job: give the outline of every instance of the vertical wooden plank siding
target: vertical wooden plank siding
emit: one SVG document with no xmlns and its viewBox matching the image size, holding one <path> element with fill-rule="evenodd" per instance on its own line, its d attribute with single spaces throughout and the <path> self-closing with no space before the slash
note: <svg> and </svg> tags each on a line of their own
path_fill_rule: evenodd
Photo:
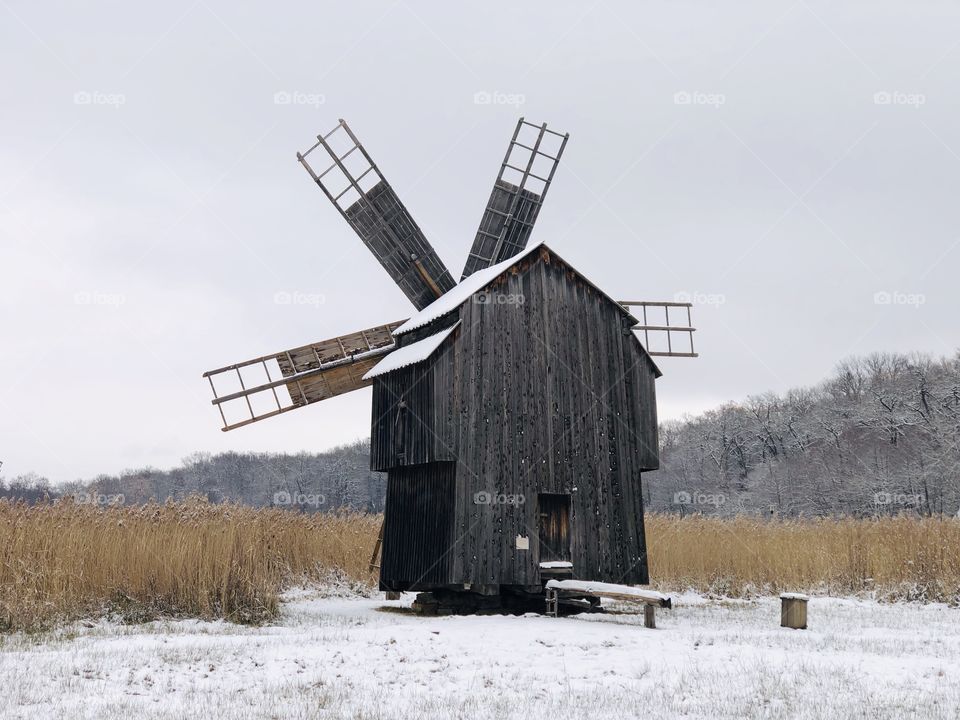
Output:
<svg viewBox="0 0 960 720">
<path fill-rule="evenodd" d="M 453 430 L 453 397 L 450 390 L 453 385 L 453 344 L 457 330 L 453 338 L 448 338 L 429 359 L 375 378 L 373 393 L 371 431 L 371 470 L 386 471 L 392 468 L 441 461 L 451 461 L 456 459 Z"/>
<path fill-rule="evenodd" d="M 458 375 L 470 384 L 463 389 L 466 406 L 457 413 L 458 494 L 463 540 L 457 551 L 463 565 L 463 583 L 533 585 L 539 583 L 539 532 L 535 498 L 538 492 L 571 494 L 571 550 L 577 578 L 630 583 L 648 582 L 642 518 L 641 472 L 656 467 L 655 367 L 625 326 L 624 315 L 604 296 L 545 251 L 519 264 L 489 289 L 490 296 L 523 297 L 523 303 L 466 303 L 459 314 L 465 329 L 457 345 Z M 495 496 L 524 496 L 525 503 L 477 505 L 473 497 L 481 490 Z M 517 534 L 530 537 L 530 550 L 517 550 L 515 540 Z"/>
<path fill-rule="evenodd" d="M 468 300 L 458 310 L 401 340 L 410 343 L 460 320 L 462 324 L 430 359 L 375 379 L 370 461 L 374 470 L 389 470 L 383 578 L 394 582 L 441 583 L 532 586 L 540 585 L 540 520 L 537 507 L 538 492 L 570 495 L 569 540 L 575 578 L 634 584 L 648 582 L 640 473 L 658 467 L 655 391 L 656 367 L 631 332 L 620 308 L 543 247 L 487 286 L 487 301 Z M 405 427 L 396 424 L 400 400 L 407 406 Z M 517 548 L 517 536 L 529 539 L 529 550 Z M 441 507 L 446 516 L 442 528 L 435 515 Z M 423 563 L 438 563 L 424 576 Z"/>
<path fill-rule="evenodd" d="M 454 494 L 455 464 L 450 462 L 436 462 L 425 465 L 397 468 L 388 473 L 380 579 L 381 588 L 401 590 L 451 582 L 450 571 Z"/>
</svg>

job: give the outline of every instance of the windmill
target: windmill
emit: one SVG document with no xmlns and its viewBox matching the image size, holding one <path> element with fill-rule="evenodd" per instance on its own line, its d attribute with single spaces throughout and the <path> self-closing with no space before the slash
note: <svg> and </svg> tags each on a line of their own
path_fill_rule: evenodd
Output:
<svg viewBox="0 0 960 720">
<path fill-rule="evenodd" d="M 457 284 L 414 219 L 343 118 L 331 131 L 317 137 L 317 142 L 296 158 L 417 310 L 421 310 Z M 362 376 L 395 346 L 390 332 L 401 324 L 402 320 L 240 362 L 206 372 L 225 432 L 372 384 Z M 516 125 L 477 231 L 462 277 L 509 257 L 525 248 L 569 136 L 549 129 L 546 123 L 537 126 L 521 118 Z M 311 164 L 317 151 L 326 161 L 318 173 Z M 557 140 L 553 155 L 545 151 L 545 140 Z M 523 143 L 522 131 L 533 130 L 532 144 Z M 533 172 L 546 163 L 546 173 Z"/>
<path fill-rule="evenodd" d="M 528 242 L 570 136 L 520 118 L 508 145 L 458 284 L 371 157 L 344 120 L 296 158 L 418 311 L 414 316 L 205 372 L 227 431 L 373 384 L 374 390 L 370 467 L 388 474 L 380 581 L 383 590 L 459 590 L 498 598 L 506 589 L 536 593 L 543 578 L 562 573 L 588 580 L 648 582 L 639 475 L 658 466 L 654 380 L 660 373 L 652 356 L 695 356 L 689 303 L 613 300 L 547 246 Z M 483 500 L 512 495 L 535 498 L 526 508 Z M 571 445 L 570 431 L 590 434 L 592 452 Z M 600 534 L 613 544 L 605 551 L 593 546 Z M 587 490 L 589 474 L 597 474 L 596 489 Z M 531 302 L 500 302 L 504 298 L 529 298 Z M 658 337 L 666 340 L 666 348 L 651 347 Z M 590 525 L 579 519 L 593 513 Z M 549 457 L 536 457 L 545 446 Z"/>
</svg>

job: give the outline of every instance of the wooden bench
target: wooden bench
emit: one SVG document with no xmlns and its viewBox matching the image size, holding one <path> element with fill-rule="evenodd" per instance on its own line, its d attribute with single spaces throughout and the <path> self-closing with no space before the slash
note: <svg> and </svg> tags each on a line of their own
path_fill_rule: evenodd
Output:
<svg viewBox="0 0 960 720">
<path fill-rule="evenodd" d="M 580 596 L 591 596 L 597 598 L 606 598 L 629 602 L 643 603 L 644 608 L 644 625 L 648 628 L 656 628 L 655 611 L 657 607 L 672 609 L 672 601 L 670 597 L 658 592 L 629 586 L 598 582 L 571 580 L 559 580 L 551 579 L 546 584 L 546 612 L 548 616 L 558 617 L 559 601 L 561 594 Z"/>
</svg>

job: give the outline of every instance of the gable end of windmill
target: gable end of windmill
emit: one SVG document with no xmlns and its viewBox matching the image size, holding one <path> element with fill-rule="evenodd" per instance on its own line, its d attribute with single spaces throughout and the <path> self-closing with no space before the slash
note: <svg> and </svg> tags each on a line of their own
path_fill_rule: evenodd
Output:
<svg viewBox="0 0 960 720">
<path fill-rule="evenodd" d="M 480 304 L 513 305 L 525 303 L 525 296 L 515 297 L 494 291 L 504 286 L 507 275 L 527 272 L 530 267 L 538 262 L 559 264 L 571 273 L 570 280 L 584 284 L 596 292 L 599 299 L 606 302 L 623 316 L 625 329 L 638 325 L 639 321 L 630 311 L 610 296 L 581 272 L 549 247 L 546 243 L 540 242 L 531 245 L 516 255 L 503 262 L 477 272 L 463 280 L 456 286 L 395 329 L 393 333 L 398 348 L 411 343 L 421 341 L 449 328 L 460 320 L 460 309 L 468 302 Z M 634 333 L 628 333 L 638 351 L 652 367 L 657 377 L 661 376 L 662 372 Z"/>
<path fill-rule="evenodd" d="M 394 331 L 398 353 L 409 352 L 405 361 L 379 374 L 374 367 L 371 436 L 371 469 L 388 473 L 381 579 L 383 589 L 405 590 L 457 585 L 535 587 L 542 582 L 540 562 L 571 561 L 578 579 L 639 584 L 648 582 L 640 474 L 659 467 L 655 381 L 661 373 L 631 329 L 638 320 L 547 246 L 538 243 L 505 262 L 474 273 Z M 559 513 L 563 541 L 537 535 L 544 513 Z M 484 503 L 483 498 L 524 498 L 516 504 Z"/>
</svg>

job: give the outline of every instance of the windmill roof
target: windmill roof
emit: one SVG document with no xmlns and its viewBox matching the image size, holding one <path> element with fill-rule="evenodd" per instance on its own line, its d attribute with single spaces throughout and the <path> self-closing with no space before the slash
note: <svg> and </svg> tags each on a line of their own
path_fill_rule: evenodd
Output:
<svg viewBox="0 0 960 720">
<path fill-rule="evenodd" d="M 428 359 L 460 323 L 459 320 L 456 324 L 433 335 L 393 351 L 373 367 L 363 377 L 364 381 Z"/>
<path fill-rule="evenodd" d="M 504 272 L 540 248 L 546 248 L 568 266 L 573 267 L 541 241 L 532 244 L 519 253 L 497 264 L 473 273 L 393 331 L 394 336 L 402 335 L 426 325 L 458 308 L 473 295 L 483 289 Z M 581 273 L 576 271 L 584 280 L 613 303 L 636 323 L 637 319 L 626 309 L 604 292 Z"/>
</svg>

